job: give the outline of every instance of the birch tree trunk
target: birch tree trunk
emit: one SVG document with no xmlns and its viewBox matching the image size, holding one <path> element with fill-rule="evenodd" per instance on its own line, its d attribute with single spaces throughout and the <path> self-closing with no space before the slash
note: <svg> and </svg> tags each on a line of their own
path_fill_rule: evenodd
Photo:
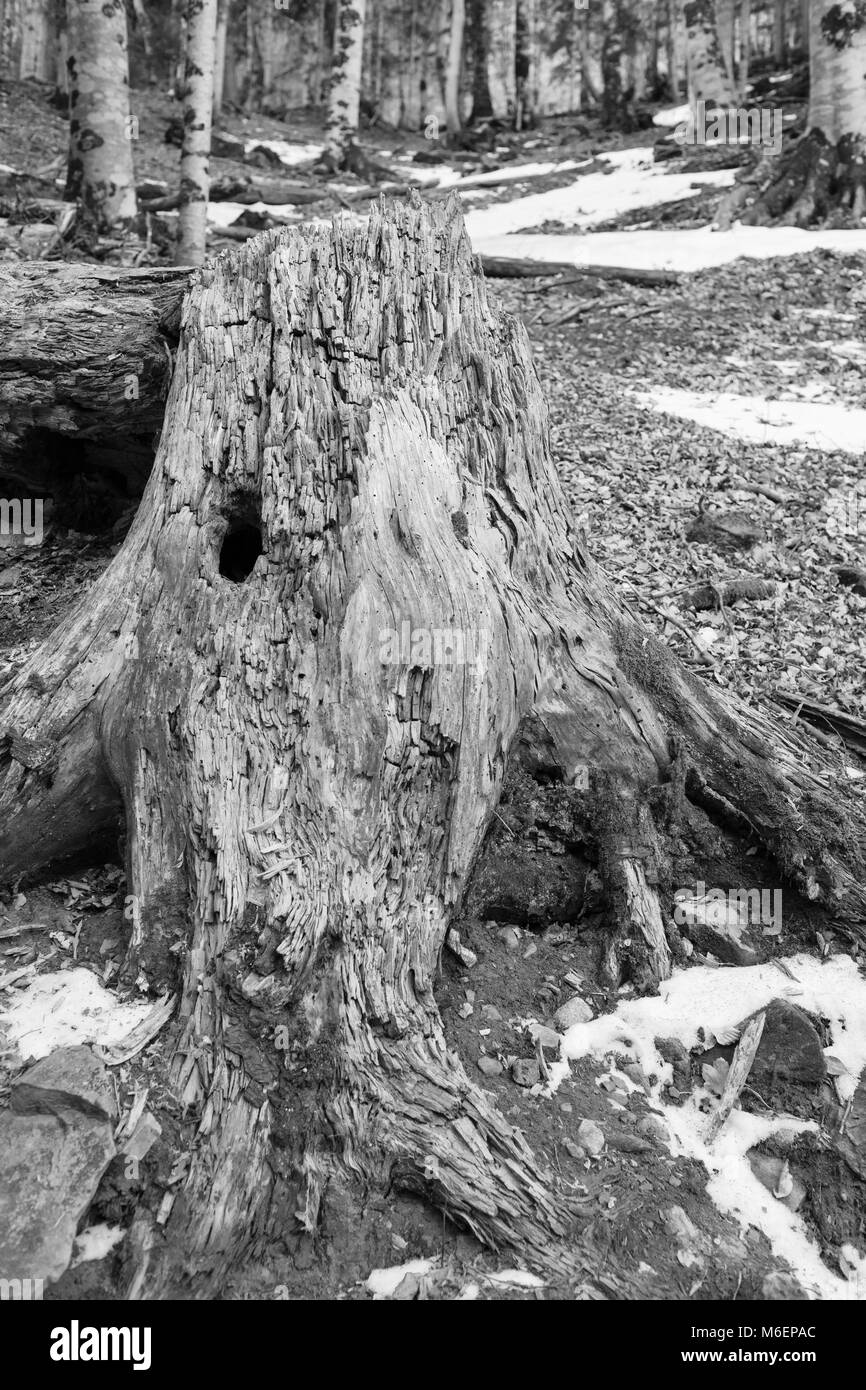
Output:
<svg viewBox="0 0 866 1390">
<path fill-rule="evenodd" d="M 358 130 L 366 4 L 366 0 L 337 0 L 335 41 L 329 94 L 326 133 L 326 151 L 334 167 L 340 168 L 345 166 Z"/>
<path fill-rule="evenodd" d="M 866 211 L 866 10 L 857 0 L 847 0 L 841 5 L 832 0 L 812 0 L 810 7 L 810 96 L 806 133 L 778 157 L 765 159 L 755 174 L 731 190 L 719 214 L 726 225 L 737 215 L 744 222 L 765 224 L 773 222 L 804 227 L 829 220 L 838 225 L 860 225 Z"/>
<path fill-rule="evenodd" d="M 159 453 L 134 525 L 114 561 L 58 630 L 16 672 L 0 706 L 0 878 L 9 881 L 86 850 L 125 814 L 133 929 L 126 974 L 154 990 L 177 989 L 177 1022 L 149 1058 L 154 1093 L 199 1121 L 189 1172 L 166 1224 L 152 1224 L 125 1258 L 130 1293 L 155 1299 L 189 1288 L 213 1293 L 246 1250 L 301 1224 L 313 1233 L 329 1192 L 372 1185 L 417 1191 L 485 1240 L 544 1270 L 583 1271 L 588 1252 L 573 1240 L 573 1201 L 447 1048 L 433 990 L 439 954 L 519 738 L 537 746 L 571 795 L 587 780 L 612 921 L 603 956 L 610 980 L 652 990 L 681 950 L 667 894 L 685 803 L 705 814 L 707 855 L 715 854 L 719 823 L 768 848 L 793 885 L 830 905 L 840 929 L 862 941 L 866 927 L 866 816 L 846 784 L 841 756 L 701 683 L 620 601 L 573 526 L 550 455 L 544 403 L 523 327 L 490 306 L 455 202 L 426 206 L 417 201 L 359 219 L 266 233 L 200 270 L 187 301 Z"/>
<path fill-rule="evenodd" d="M 216 47 L 217 0 L 189 0 L 186 11 L 185 61 L 183 87 L 183 138 L 180 169 L 180 187 L 181 199 L 175 260 L 179 265 L 200 265 L 205 258 L 210 156 Z"/>
<path fill-rule="evenodd" d="M 494 115 L 488 76 L 489 54 L 489 25 L 490 17 L 487 10 L 487 0 L 470 0 L 470 32 L 472 51 L 472 119 L 477 120 L 489 118 Z"/>
<path fill-rule="evenodd" d="M 460 80 L 462 68 L 463 44 L 465 21 L 465 0 L 452 0 L 445 91 L 445 103 L 446 125 L 449 136 L 453 139 L 459 135 L 461 129 L 460 96 Z"/>
<path fill-rule="evenodd" d="M 217 21 L 215 44 L 214 73 L 214 87 L 212 111 L 214 124 L 218 120 L 224 100 L 225 78 L 230 0 L 218 0 Z"/>
<path fill-rule="evenodd" d="M 136 216 L 136 202 L 131 139 L 134 132 L 130 114 L 127 48 L 127 24 L 124 0 L 67 0 L 69 56 L 69 153 L 65 198 L 79 200 L 86 216 L 101 231 Z"/>
<path fill-rule="evenodd" d="M 19 68 L 19 77 L 23 80 L 31 78 L 44 82 L 52 80 L 54 73 L 53 56 L 51 52 L 51 0 L 22 0 L 20 15 L 21 37 Z"/>
<path fill-rule="evenodd" d="M 724 107 L 736 105 L 736 89 L 725 64 L 718 33 L 714 0 L 684 0 L 683 13 L 686 35 L 689 99 L 692 106 L 699 100 L 710 106 Z"/>
</svg>

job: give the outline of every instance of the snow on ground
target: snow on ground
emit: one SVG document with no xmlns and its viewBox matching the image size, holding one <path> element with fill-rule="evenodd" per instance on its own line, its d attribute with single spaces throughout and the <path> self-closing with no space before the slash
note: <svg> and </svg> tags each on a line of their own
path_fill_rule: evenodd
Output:
<svg viewBox="0 0 866 1390">
<path fill-rule="evenodd" d="M 37 975 L 28 985 L 26 991 L 17 993 L 6 1010 L 0 1013 L 0 1027 L 10 1041 L 16 1043 L 22 1058 L 41 1059 L 57 1048 L 93 1043 L 108 1047 L 120 1043 L 132 1029 L 151 1013 L 152 1005 L 148 1002 L 123 1002 L 102 986 L 96 976 L 86 967 Z"/>
<path fill-rule="evenodd" d="M 823 230 L 808 231 L 794 228 L 737 226 L 726 232 L 715 232 L 711 228 L 640 230 L 568 235 L 538 234 L 506 235 L 479 233 L 473 229 L 473 219 L 488 212 L 499 212 L 510 204 L 499 204 L 483 213 L 469 212 L 467 219 L 475 250 L 486 255 L 572 263 L 576 266 L 591 264 L 628 266 L 643 269 L 668 269 L 689 272 L 726 264 L 740 257 L 762 259 L 807 253 L 817 249 L 831 249 L 845 254 L 866 253 L 866 230 L 847 231 Z"/>
<path fill-rule="evenodd" d="M 652 1089 L 652 1102 L 669 1127 L 672 1151 L 701 1161 L 709 1172 L 708 1194 L 722 1212 L 763 1231 L 777 1256 L 787 1261 L 804 1287 L 816 1297 L 830 1299 L 866 1299 L 866 1260 L 857 1264 L 853 1253 L 854 1277 L 847 1281 L 826 1268 L 801 1219 L 768 1191 L 753 1173 L 747 1151 L 771 1136 L 781 1140 L 817 1130 L 815 1123 L 781 1115 L 753 1115 L 735 1109 L 712 1144 L 706 1140 L 709 1117 L 699 1107 L 709 1094 L 701 1087 L 681 1107 L 664 1101 L 661 1088 L 673 1075 L 656 1047 L 656 1038 L 677 1038 L 688 1049 L 706 1043 L 706 1035 L 723 1036 L 775 998 L 784 997 L 830 1021 L 832 1044 L 828 1050 L 846 1069 L 836 1080 L 842 1100 L 852 1095 L 866 1062 L 866 983 L 853 959 L 842 954 L 825 961 L 803 954 L 788 958 L 785 963 L 793 978 L 772 963 L 747 967 L 695 967 L 678 972 L 661 984 L 659 996 L 622 1000 L 616 1012 L 570 1028 L 562 1043 L 563 1058 L 592 1057 L 601 1061 L 624 1055 L 660 1079 Z M 568 1071 L 568 1060 L 553 1064 L 551 1091 L 560 1083 Z M 704 1028 L 705 1040 L 699 1040 L 698 1027 Z"/>
<path fill-rule="evenodd" d="M 449 165 L 426 166 L 413 163 L 407 164 L 395 163 L 391 166 L 413 180 L 433 187 L 446 188 L 481 187 L 574 170 L 593 161 L 566 160 L 558 162 L 540 162 L 524 164 L 514 164 L 480 173 L 464 175 Z"/>
<path fill-rule="evenodd" d="M 512 233 L 553 220 L 578 228 L 587 227 L 637 209 L 679 200 L 691 195 L 696 186 L 730 187 L 734 180 L 737 170 L 722 170 L 700 173 L 669 173 L 669 165 L 653 163 L 652 148 L 636 148 L 606 153 L 603 157 L 611 171 L 587 173 L 566 187 L 532 195 L 469 213 L 466 224 L 474 241 L 490 236 Z"/>
<path fill-rule="evenodd" d="M 245 153 L 249 154 L 255 147 L 262 147 L 269 150 L 278 156 L 283 164 L 289 167 L 293 167 L 304 164 L 312 159 L 317 159 L 322 155 L 323 149 L 322 144 L 302 144 L 275 139 L 253 138 L 246 141 L 245 146 Z"/>
<path fill-rule="evenodd" d="M 634 393 L 641 404 L 752 443 L 780 445 L 806 445 L 812 449 L 862 454 L 866 449 L 866 411 L 841 404 L 800 400 L 767 400 L 757 396 L 743 396 L 730 393 L 702 393 L 658 387 L 649 392 Z"/>
<path fill-rule="evenodd" d="M 676 107 L 658 111 L 653 117 L 653 125 L 657 127 L 672 128 L 688 120 L 691 108 L 688 104 L 683 104 Z"/>
</svg>

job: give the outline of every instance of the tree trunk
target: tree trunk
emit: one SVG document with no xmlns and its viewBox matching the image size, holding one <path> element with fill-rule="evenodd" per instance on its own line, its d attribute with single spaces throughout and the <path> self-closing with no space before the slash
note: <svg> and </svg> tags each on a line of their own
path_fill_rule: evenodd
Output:
<svg viewBox="0 0 866 1390">
<path fill-rule="evenodd" d="M 88 850 L 125 815 L 133 930 L 126 975 L 179 991 L 178 1021 L 151 1074 L 199 1124 L 189 1175 L 168 1221 L 139 1241 L 129 1284 L 136 1296 L 164 1297 L 193 1275 L 212 1292 L 248 1247 L 301 1221 L 312 1232 L 328 1190 L 356 1181 L 419 1191 L 490 1244 L 513 1246 L 532 1266 L 569 1273 L 583 1268 L 570 1199 L 447 1048 L 432 989 L 447 927 L 487 828 L 518 731 L 534 730 L 565 786 L 590 780 L 600 858 L 615 919 L 604 956 L 610 979 L 653 989 L 680 948 L 663 883 L 684 797 L 716 821 L 768 846 L 795 885 L 832 905 L 841 929 L 863 939 L 866 911 L 866 825 L 835 754 L 699 682 L 620 602 L 572 525 L 549 453 L 544 403 L 522 326 L 490 306 L 454 201 L 450 206 L 411 203 L 360 221 L 266 233 L 200 270 L 187 302 L 159 452 L 137 518 L 118 556 L 61 627 L 14 675 L 0 709 L 0 876 L 8 881 Z"/>
<path fill-rule="evenodd" d="M 682 61 L 682 46 L 680 38 L 681 12 L 680 0 L 668 0 L 667 61 L 669 96 L 674 103 L 679 102 L 682 89 L 681 79 Z"/>
<path fill-rule="evenodd" d="M 787 58 L 786 35 L 786 0 L 773 0 L 773 56 L 775 64 L 780 67 L 784 65 Z"/>
<path fill-rule="evenodd" d="M 213 120 L 215 124 L 221 112 L 224 98 L 229 15 L 230 0 L 218 0 L 217 22 L 215 42 L 213 112 Z"/>
<path fill-rule="evenodd" d="M 715 0 L 716 16 L 716 23 L 719 45 L 726 76 L 735 95 L 738 96 L 734 54 L 735 22 L 735 10 L 736 0 Z"/>
<path fill-rule="evenodd" d="M 487 0 L 470 0 L 469 8 L 473 79 L 472 88 L 472 105 L 471 120 L 486 119 L 494 115 L 488 76 L 489 44 L 489 19 L 487 11 Z"/>
<path fill-rule="evenodd" d="M 23 80 L 31 78 L 44 82 L 52 80 L 54 67 L 51 49 L 51 0 L 22 0 L 20 19 L 21 37 L 19 68 L 19 77 Z"/>
<path fill-rule="evenodd" d="M 764 224 L 773 222 L 804 227 L 831 219 L 837 226 L 841 211 L 842 220 L 859 225 L 866 212 L 866 86 L 863 76 L 866 59 L 866 10 L 861 6 L 843 8 L 829 0 L 814 0 L 810 7 L 810 96 L 806 134 L 777 157 L 764 159 L 757 170 L 729 193 L 719 212 L 720 225 L 728 225 L 737 215 L 743 222 Z"/>
<path fill-rule="evenodd" d="M 127 24 L 124 0 L 67 0 L 69 47 L 69 157 L 65 197 L 79 200 L 86 216 L 101 231 L 136 216 L 136 203 L 131 141 L 133 129 L 130 116 L 127 47 Z"/>
<path fill-rule="evenodd" d="M 326 134 L 326 151 L 334 168 L 341 168 L 345 166 L 358 131 L 366 0 L 337 0 L 336 30 L 329 95 Z"/>
<path fill-rule="evenodd" d="M 750 0 L 740 0 L 739 9 L 739 50 L 737 70 L 737 80 L 740 91 L 745 92 L 748 81 L 751 52 L 751 5 Z"/>
<path fill-rule="evenodd" d="M 461 128 L 460 97 L 460 80 L 462 68 L 464 26 L 465 20 L 465 0 L 452 0 L 451 15 L 445 89 L 445 103 L 446 125 L 449 136 L 453 139 L 459 135 Z"/>
<path fill-rule="evenodd" d="M 710 106 L 736 106 L 736 91 L 724 61 L 717 27 L 714 0 L 684 0 L 683 13 L 686 33 L 689 97 L 692 106 L 699 100 Z"/>
<path fill-rule="evenodd" d="M 180 169 L 180 202 L 176 263 L 182 265 L 200 265 L 205 258 L 207 211 L 209 192 L 209 167 L 214 89 L 217 11 L 217 0 L 189 0 L 186 13 L 185 63 L 183 89 L 183 138 Z"/>
<path fill-rule="evenodd" d="M 515 61 L 516 103 L 515 124 L 517 131 L 533 125 L 535 117 L 533 84 L 532 80 L 534 49 L 535 0 L 517 0 L 516 8 Z"/>
</svg>

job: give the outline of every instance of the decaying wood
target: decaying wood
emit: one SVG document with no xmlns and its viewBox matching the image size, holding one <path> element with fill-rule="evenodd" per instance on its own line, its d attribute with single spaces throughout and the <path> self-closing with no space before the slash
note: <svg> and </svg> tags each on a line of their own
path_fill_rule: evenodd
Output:
<svg viewBox="0 0 866 1390">
<path fill-rule="evenodd" d="M 844 744 L 859 754 L 866 756 L 866 722 L 847 712 L 812 700 L 793 691 L 778 688 L 774 693 L 775 698 L 786 707 L 793 710 L 797 718 L 801 718 L 821 728 L 829 730 L 839 736 Z"/>
<path fill-rule="evenodd" d="M 180 306 L 189 272 L 181 270 L 128 270 L 27 262 L 0 266 L 0 298 L 3 304 L 4 330 L 0 344 L 0 473 L 34 486 L 48 479 L 54 465 L 45 436 L 58 435 L 73 443 L 112 442 L 118 445 L 118 467 L 123 467 L 123 442 L 135 436 L 149 441 L 161 426 L 179 324 Z"/>
<path fill-rule="evenodd" d="M 164 1226 L 137 1230 L 130 1295 L 166 1293 L 192 1270 L 224 1271 L 253 1243 L 299 1219 L 312 1232 L 328 1190 L 350 1181 L 419 1191 L 491 1245 L 511 1245 L 538 1268 L 580 1270 L 571 1201 L 448 1048 L 433 991 L 441 948 L 492 815 L 518 731 L 534 719 L 550 738 L 546 757 L 566 785 L 590 785 L 612 918 L 607 964 L 613 979 L 652 989 L 669 970 L 677 944 L 663 895 L 669 805 L 678 795 L 765 845 L 791 883 L 827 904 L 841 930 L 862 939 L 866 925 L 866 829 L 859 801 L 840 794 L 841 758 L 702 683 L 620 602 L 574 529 L 550 455 L 544 401 L 522 325 L 491 307 L 457 207 L 413 202 L 359 218 L 265 233 L 214 259 L 191 282 L 157 457 L 136 519 L 119 554 L 59 629 L 17 670 L 0 706 L 0 878 L 30 877 L 125 826 L 133 931 L 126 974 L 181 995 L 165 1058 L 177 1104 L 199 1124 L 188 1179 Z M 403 645 L 403 624 L 427 643 Z"/>
<path fill-rule="evenodd" d="M 716 609 L 745 600 L 759 600 L 772 597 L 775 592 L 775 586 L 773 582 L 754 577 L 745 577 L 740 579 L 701 584 L 687 591 L 683 596 L 684 605 L 696 610 Z"/>
<path fill-rule="evenodd" d="M 491 278 L 524 278 L 557 276 L 562 277 L 553 284 L 575 283 L 589 276 L 603 280 L 620 281 L 648 286 L 664 286 L 678 283 L 682 276 L 673 271 L 602 265 L 577 265 L 573 262 L 540 261 L 527 258 L 481 255 L 480 260 L 485 274 Z"/>
<path fill-rule="evenodd" d="M 744 1029 L 738 1041 L 730 1067 L 727 1074 L 718 1107 L 712 1113 L 708 1128 L 708 1142 L 712 1143 L 720 1132 L 731 1112 L 736 1101 L 741 1093 L 750 1072 L 762 1035 L 766 1017 L 765 1012 L 761 1012 L 751 1019 Z"/>
</svg>

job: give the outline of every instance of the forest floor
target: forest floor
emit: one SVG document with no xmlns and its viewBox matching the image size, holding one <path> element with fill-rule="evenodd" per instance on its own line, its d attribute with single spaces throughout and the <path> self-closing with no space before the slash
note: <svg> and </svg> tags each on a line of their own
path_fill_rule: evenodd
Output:
<svg viewBox="0 0 866 1390">
<path fill-rule="evenodd" d="M 604 923 L 581 792 L 539 779 L 517 755 L 457 927 L 469 958 L 445 951 L 438 995 L 450 1042 L 525 1136 L 558 1190 L 579 1212 L 577 1244 L 592 1252 L 592 1278 L 581 1284 L 542 1280 L 489 1253 L 413 1198 L 373 1202 L 353 1233 L 332 1219 L 315 1242 L 297 1232 L 244 1271 L 232 1297 L 566 1298 L 587 1297 L 689 1299 L 791 1296 L 788 1269 L 813 1297 L 864 1297 L 866 1241 L 866 1093 L 857 1079 L 866 1060 L 866 1005 L 857 959 L 821 913 L 785 888 L 784 924 L 743 931 L 695 913 L 689 1023 L 672 988 L 669 1031 L 627 989 L 612 992 L 599 978 L 599 942 Z M 866 579 L 849 581 L 864 563 L 866 511 L 858 410 L 866 409 L 866 255 L 816 249 L 805 256 L 733 261 L 652 290 L 584 278 L 568 285 L 542 280 L 492 282 L 490 295 L 526 322 L 550 411 L 553 454 L 579 525 L 636 610 L 704 677 L 750 700 L 773 701 L 779 690 L 864 718 Z M 0 898 L 0 1107 L 28 1049 L 28 998 L 36 978 L 94 972 L 110 997 L 130 929 L 123 916 L 125 886 L 119 862 Z M 123 1111 L 147 1085 L 164 1130 L 132 1177 L 121 1156 L 109 1167 L 87 1219 L 91 1251 L 49 1291 L 49 1297 L 116 1297 L 124 1230 L 141 1206 L 159 1214 L 173 1190 L 192 1131 L 166 1097 L 156 1065 L 146 1053 L 116 1071 Z M 111 559 L 123 532 L 87 533 L 53 524 L 41 546 L 0 549 L 0 685 Z M 729 1139 L 714 1155 L 700 1136 L 744 1019 L 774 999 L 779 1014 Z M 0 104 L 1 147 L 32 169 L 57 161 L 63 122 L 39 94 Z M 686 198 L 598 223 L 603 231 L 697 225 L 712 217 L 719 190 L 702 187 Z M 652 142 L 658 131 L 609 140 L 597 132 L 552 127 L 520 157 L 576 159 Z M 162 142 L 166 104 L 144 101 L 137 176 L 172 181 L 178 152 Z M 759 882 L 774 891 L 773 868 L 719 833 L 712 882 L 723 887 Z M 231 120 L 231 132 L 309 146 L 319 134 L 313 123 Z M 583 1001 L 567 1030 L 567 1065 L 547 1045 L 557 1009 L 575 996 Z M 700 899 L 700 872 L 684 835 L 678 881 Z M 751 596 L 717 603 L 725 582 L 760 579 Z M 780 1082 L 780 1063 L 793 1049 L 806 1060 L 795 1077 Z M 848 777 L 866 787 L 866 761 L 850 751 Z M 527 189 L 491 189 L 483 198 L 512 203 Z M 53 1039 L 85 1041 L 79 1020 Z M 567 171 L 549 176 L 552 191 L 567 185 Z"/>
</svg>

